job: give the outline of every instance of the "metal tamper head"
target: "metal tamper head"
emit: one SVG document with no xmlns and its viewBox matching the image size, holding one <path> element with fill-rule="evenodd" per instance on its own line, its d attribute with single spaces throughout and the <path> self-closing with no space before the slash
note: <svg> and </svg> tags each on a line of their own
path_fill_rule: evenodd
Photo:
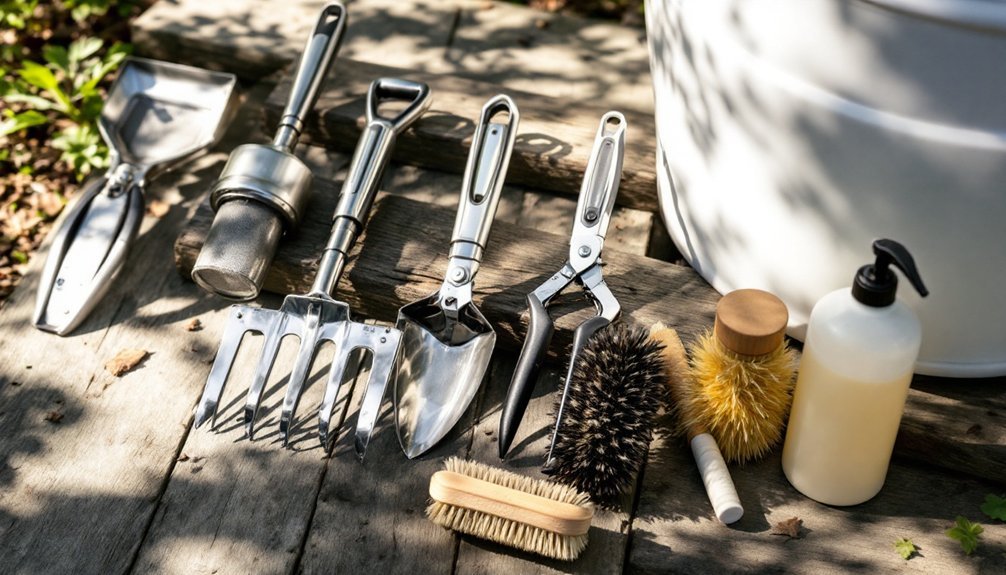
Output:
<svg viewBox="0 0 1006 575">
<path fill-rule="evenodd" d="M 281 236 L 298 225 L 310 195 L 312 179 L 311 170 L 292 153 L 304 125 L 303 119 L 314 104 L 325 74 L 338 49 L 346 22 L 346 9 L 336 1 L 325 7 L 307 44 L 292 86 L 289 100 L 272 143 L 268 145 L 248 144 L 234 149 L 210 194 L 211 205 L 216 212 L 210 231 L 193 267 L 192 279 L 206 290 L 231 299 L 248 300 L 257 296 L 276 251 Z"/>
</svg>

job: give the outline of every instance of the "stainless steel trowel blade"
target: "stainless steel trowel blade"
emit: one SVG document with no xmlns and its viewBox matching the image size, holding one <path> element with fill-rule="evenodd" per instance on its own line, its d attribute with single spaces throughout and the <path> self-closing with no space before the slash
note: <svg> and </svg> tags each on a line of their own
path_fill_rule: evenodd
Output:
<svg viewBox="0 0 1006 575">
<path fill-rule="evenodd" d="M 425 453 L 447 435 L 468 408 L 484 377 L 496 340 L 495 333 L 474 305 L 466 306 L 466 325 L 460 326 L 467 335 L 462 341 L 442 341 L 429 327 L 429 318 L 420 318 L 421 314 L 411 314 L 422 301 L 403 308 L 399 313 L 397 327 L 402 333 L 401 352 L 395 382 L 395 413 L 399 440 L 406 455 L 411 459 Z M 444 318 L 432 318 L 443 322 Z"/>
</svg>

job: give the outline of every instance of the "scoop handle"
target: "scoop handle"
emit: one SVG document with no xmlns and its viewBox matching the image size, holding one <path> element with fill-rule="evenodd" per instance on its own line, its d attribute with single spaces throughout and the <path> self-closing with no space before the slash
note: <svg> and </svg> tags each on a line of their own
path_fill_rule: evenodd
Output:
<svg viewBox="0 0 1006 575">
<path fill-rule="evenodd" d="M 693 437 L 690 442 L 692 452 L 703 481 L 707 495 L 718 519 L 725 524 L 734 523 L 742 517 L 744 512 L 729 471 L 714 438 L 708 433 L 701 433 Z"/>
<path fill-rule="evenodd" d="M 519 112 L 513 100 L 505 95 L 497 95 L 488 101 L 482 109 L 480 120 L 476 127 L 466 166 L 459 206 L 452 235 L 448 279 L 456 284 L 469 283 L 476 274 L 486 246 L 499 201 L 505 176 L 511 156 L 519 119 Z M 509 117 L 507 123 L 494 123 L 491 119 L 505 112 Z"/>
<path fill-rule="evenodd" d="M 347 21 L 347 10 L 340 2 L 330 2 L 322 9 L 319 18 L 303 52 L 291 90 L 289 99 L 284 111 L 273 143 L 276 147 L 290 151 L 295 147 L 304 126 L 304 119 L 315 103 L 326 73 L 339 48 Z"/>
</svg>

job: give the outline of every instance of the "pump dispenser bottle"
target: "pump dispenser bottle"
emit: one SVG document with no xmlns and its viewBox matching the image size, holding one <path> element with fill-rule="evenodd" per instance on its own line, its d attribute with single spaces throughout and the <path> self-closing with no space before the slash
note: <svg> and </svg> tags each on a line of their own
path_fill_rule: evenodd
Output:
<svg viewBox="0 0 1006 575">
<path fill-rule="evenodd" d="M 921 341 L 921 325 L 914 312 L 896 296 L 898 279 L 891 266 L 899 268 L 922 297 L 928 293 L 916 269 L 912 256 L 902 245 L 892 240 L 880 239 L 873 243 L 876 262 L 858 269 L 852 288 L 841 289 L 825 296 L 812 308 L 782 455 L 782 469 L 792 485 L 806 496 L 829 505 L 855 505 L 871 499 L 883 486 Z"/>
</svg>

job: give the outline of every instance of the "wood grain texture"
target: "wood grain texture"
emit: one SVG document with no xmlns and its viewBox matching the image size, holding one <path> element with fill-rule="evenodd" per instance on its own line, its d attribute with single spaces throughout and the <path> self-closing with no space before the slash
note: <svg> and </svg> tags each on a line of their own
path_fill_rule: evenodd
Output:
<svg viewBox="0 0 1006 575">
<path fill-rule="evenodd" d="M 378 198 L 370 220 L 336 295 L 348 302 L 355 313 L 384 321 L 394 321 L 398 307 L 437 290 L 442 280 L 454 211 L 386 194 Z M 945 385 L 935 384 L 936 393 L 912 389 L 899 442 L 904 456 L 1002 483 L 1006 450 L 1002 419 L 1006 402 L 990 383 L 977 395 L 962 399 L 938 394 Z M 476 282 L 476 304 L 497 329 L 499 349 L 518 352 L 526 330 L 525 295 L 553 273 L 565 259 L 568 249 L 567 238 L 497 221 Z M 605 278 L 623 308 L 623 320 L 646 326 L 661 321 L 678 329 L 684 341 L 690 341 L 711 325 L 718 294 L 691 269 L 616 250 L 605 250 Z M 324 245 L 328 233 L 327 220 L 318 217 L 335 209 L 331 182 L 321 181 L 316 206 L 295 240 L 283 244 L 265 283 L 266 290 L 298 294 L 308 289 L 318 257 L 316 246 Z M 573 288 L 551 311 L 557 326 L 548 357 L 561 363 L 576 325 L 594 311 Z M 178 267 L 184 271 L 190 269 L 212 218 L 207 206 L 202 207 L 175 244 Z M 971 428 L 976 424 L 983 431 L 980 436 Z"/>
<path fill-rule="evenodd" d="M 394 159 L 399 162 L 460 174 L 464 169 L 474 125 L 486 100 L 501 92 L 509 93 L 520 110 L 521 120 L 507 179 L 509 184 L 568 194 L 578 194 L 600 117 L 610 109 L 582 104 L 573 106 L 561 99 L 507 89 L 497 84 L 455 77 L 416 72 L 339 58 L 334 65 L 336 72 L 324 84 L 313 113 L 308 117 L 305 138 L 319 145 L 342 151 L 352 151 L 362 124 L 368 84 L 380 77 L 401 77 L 430 84 L 433 103 L 430 110 L 397 140 Z M 617 199 L 617 204 L 652 212 L 658 211 L 655 164 L 655 130 L 652 114 L 622 110 L 628 124 L 622 182 Z M 291 78 L 285 78 L 266 102 L 266 127 L 277 125 L 289 93 Z"/>
<path fill-rule="evenodd" d="M 498 433 L 502 409 L 515 365 L 515 358 L 512 354 L 497 363 L 486 384 L 480 410 L 480 417 L 474 431 L 470 459 L 518 472 L 522 475 L 543 479 L 548 478 L 539 471 L 546 455 L 554 423 L 554 404 L 558 397 L 565 372 L 555 366 L 542 370 L 507 459 L 501 462 L 498 455 Z M 552 574 L 565 573 L 604 574 L 621 572 L 628 544 L 628 527 L 635 494 L 634 490 L 624 496 L 618 509 L 597 509 L 588 536 L 588 546 L 577 560 L 569 562 L 549 560 L 521 551 L 468 536 L 461 537 L 456 563 L 456 573 L 497 573 Z"/>
<path fill-rule="evenodd" d="M 335 295 L 345 300 L 357 314 L 383 321 L 394 321 L 399 307 L 439 289 L 446 264 L 454 211 L 386 194 L 378 196 L 369 222 L 352 255 L 352 260 Z M 475 281 L 477 304 L 497 330 L 501 349 L 518 350 L 525 330 L 522 321 L 526 294 L 560 268 L 568 254 L 568 238 L 496 221 L 483 264 Z M 605 250 L 605 278 L 623 307 L 623 319 L 647 326 L 659 320 L 675 327 L 688 337 L 711 325 L 717 294 L 693 270 L 623 252 Z M 294 241 L 282 243 L 263 288 L 278 293 L 305 293 L 314 275 L 319 246 L 324 245 L 328 235 L 327 215 L 334 211 L 335 195 L 333 182 L 316 180 L 317 189 L 312 206 Z M 176 262 L 184 275 L 190 271 L 213 218 L 208 206 L 198 212 L 176 243 Z M 570 342 L 571 330 L 594 308 L 582 300 L 582 291 L 571 285 L 569 301 L 576 302 L 556 309 L 558 330 L 551 348 L 561 350 Z"/>
<path fill-rule="evenodd" d="M 799 494 L 783 476 L 779 449 L 760 462 L 730 468 L 746 515 L 728 528 L 715 520 L 690 451 L 682 438 L 663 438 L 652 443 L 634 523 L 627 571 L 634 573 L 779 573 L 810 574 L 879 573 L 942 573 L 957 575 L 1003 572 L 1006 530 L 1002 525 L 991 525 L 978 509 L 986 494 L 998 490 L 995 484 L 895 458 L 884 489 L 871 501 L 852 507 L 833 507 L 819 504 Z M 973 556 L 965 556 L 957 542 L 944 535 L 960 514 L 987 526 L 981 545 Z M 776 524 L 794 517 L 803 519 L 802 538 L 793 540 L 772 533 Z M 913 539 L 921 554 L 905 562 L 892 546 L 900 538 Z"/>
<path fill-rule="evenodd" d="M 36 254 L 24 281 L 0 313 L 0 500 L 0 573 L 126 573 L 141 543 L 191 416 L 193 400 L 204 380 L 206 352 L 212 331 L 188 332 L 184 327 L 193 317 L 210 326 L 218 304 L 175 273 L 170 255 L 172 241 L 202 196 L 206 177 L 220 169 L 220 153 L 186 164 L 183 170 L 163 175 L 151 182 L 147 197 L 160 199 L 172 207 L 162 218 L 145 216 L 141 232 L 111 290 L 79 329 L 66 338 L 40 332 L 31 325 L 31 313 L 45 251 Z M 116 379 L 102 365 L 124 348 L 145 349 L 151 354 L 132 371 Z"/>
</svg>

